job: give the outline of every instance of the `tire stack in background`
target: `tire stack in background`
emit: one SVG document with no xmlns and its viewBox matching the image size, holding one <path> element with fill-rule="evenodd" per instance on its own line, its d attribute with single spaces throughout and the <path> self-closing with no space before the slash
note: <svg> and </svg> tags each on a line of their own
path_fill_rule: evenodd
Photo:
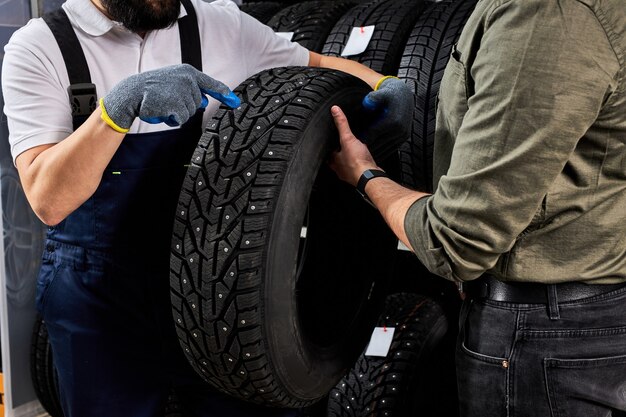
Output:
<svg viewBox="0 0 626 417">
<path fill-rule="evenodd" d="M 329 393 L 328 404 L 328 417 L 393 416 L 421 416 L 430 415 L 432 409 L 427 409 L 428 404 L 433 406 L 438 393 L 432 390 L 433 381 L 440 376 L 432 372 L 433 354 L 440 344 L 447 330 L 447 321 L 440 305 L 428 298 L 420 295 L 408 293 L 391 294 L 387 299 L 385 307 L 377 323 L 384 333 L 393 331 L 393 337 L 387 356 L 362 355 L 351 370 Z"/>
<path fill-rule="evenodd" d="M 350 1 L 305 1 L 285 8 L 278 12 L 269 20 L 268 24 L 275 32 L 292 34 L 291 40 L 314 52 L 320 53 L 332 28 L 335 24 L 355 3 Z"/>
<path fill-rule="evenodd" d="M 256 19 L 262 23 L 267 24 L 272 17 L 284 7 L 283 3 L 271 1 L 263 2 L 265 1 L 258 1 L 256 2 L 248 2 L 243 4 L 239 6 L 240 10 L 248 14 Z"/>
</svg>

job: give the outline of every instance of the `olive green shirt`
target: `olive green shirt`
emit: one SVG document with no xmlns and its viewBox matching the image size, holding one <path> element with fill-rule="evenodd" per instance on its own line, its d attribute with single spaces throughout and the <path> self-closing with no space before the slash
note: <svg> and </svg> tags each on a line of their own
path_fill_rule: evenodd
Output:
<svg viewBox="0 0 626 417">
<path fill-rule="evenodd" d="M 405 219 L 405 229 L 415 253 L 429 270 L 452 281 L 474 280 L 486 272 L 506 281 L 615 283 L 626 279 L 626 0 L 481 0 L 465 27 L 445 71 L 439 95 L 434 157 L 436 192 L 430 197 L 420 199 L 410 208 Z"/>
</svg>

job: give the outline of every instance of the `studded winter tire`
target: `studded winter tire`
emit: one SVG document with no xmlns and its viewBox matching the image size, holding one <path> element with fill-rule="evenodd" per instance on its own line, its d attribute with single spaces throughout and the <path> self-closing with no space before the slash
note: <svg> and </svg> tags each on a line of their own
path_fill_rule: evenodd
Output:
<svg viewBox="0 0 626 417">
<path fill-rule="evenodd" d="M 249 2 L 245 3 L 240 6 L 240 10 L 248 14 L 256 19 L 262 23 L 267 24 L 270 19 L 286 5 L 279 2 L 261 1 L 255 2 Z"/>
<path fill-rule="evenodd" d="M 431 3 L 418 20 L 407 42 L 400 65 L 398 76 L 407 82 L 415 94 L 415 103 L 411 139 L 401 146 L 400 151 L 402 181 L 407 185 L 419 190 L 433 192 L 433 167 L 432 162 L 434 141 L 436 108 L 436 102 L 441 80 L 453 46 L 457 41 L 468 18 L 475 6 L 477 0 L 457 0 Z"/>
<path fill-rule="evenodd" d="M 341 17 L 354 4 L 344 1 L 306 1 L 308 2 L 298 3 L 286 8 L 275 14 L 267 25 L 277 32 L 293 32 L 292 41 L 296 42 L 313 52 L 321 52 L 326 39 L 332 28 Z"/>
<path fill-rule="evenodd" d="M 390 349 L 386 357 L 370 356 L 361 355 L 354 366 L 329 394 L 328 405 L 328 417 L 350 417 L 373 416 L 390 417 L 421 416 L 422 404 L 425 400 L 423 395 L 425 384 L 429 384 L 429 378 L 424 370 L 427 366 L 434 348 L 441 342 L 447 330 L 447 322 L 441 307 L 431 299 L 416 294 L 400 293 L 387 297 L 384 313 L 380 316 L 377 326 L 385 328 L 395 328 Z"/>
<path fill-rule="evenodd" d="M 197 147 L 180 196 L 172 243 L 171 274 L 173 313 L 181 345 L 194 369 L 217 389 L 255 403 L 297 408 L 312 404 L 328 393 L 361 352 L 382 300 L 390 263 L 395 253 L 395 240 L 377 212 L 360 198 L 353 188 L 338 180 L 324 162 L 339 143 L 329 109 L 332 104 L 340 104 L 357 127 L 362 121 L 357 112 L 363 97 L 370 89 L 364 82 L 338 71 L 295 67 L 272 69 L 253 76 L 235 90 L 242 99 L 242 107 L 234 111 L 221 108 L 210 122 Z"/>
<path fill-rule="evenodd" d="M 349 57 L 385 75 L 396 75 L 404 46 L 417 18 L 425 4 L 423 0 L 375 0 L 354 7 L 341 18 L 334 27 L 326 40 L 323 50 L 323 55 L 340 56 L 349 38 L 353 28 L 372 25 L 376 26 L 375 30 L 366 50 L 361 54 Z"/>
<path fill-rule="evenodd" d="M 52 352 L 49 342 L 48 335 L 44 320 L 39 316 L 37 316 L 33 330 L 31 349 L 31 377 L 35 392 L 43 407 L 52 417 L 63 417 L 63 412 L 60 404 L 59 395 L 57 374 L 53 363 Z"/>
</svg>

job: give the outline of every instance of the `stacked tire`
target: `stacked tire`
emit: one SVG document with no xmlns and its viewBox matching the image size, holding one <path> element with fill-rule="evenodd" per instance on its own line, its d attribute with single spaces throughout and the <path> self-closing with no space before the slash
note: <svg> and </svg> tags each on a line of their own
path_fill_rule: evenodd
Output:
<svg viewBox="0 0 626 417">
<path fill-rule="evenodd" d="M 262 23 L 267 24 L 273 16 L 281 10 L 284 6 L 281 2 L 265 1 L 257 1 L 255 2 L 248 2 L 243 4 L 239 6 L 241 11 L 253 17 Z"/>
<path fill-rule="evenodd" d="M 324 46 L 326 39 L 336 22 L 353 6 L 354 2 L 344 1 L 306 1 L 286 8 L 275 14 L 267 25 L 277 32 L 293 33 L 291 40 L 314 52 L 321 52 Z"/>
<path fill-rule="evenodd" d="M 57 373 L 53 361 L 52 352 L 45 323 L 42 318 L 38 316 L 35 321 L 32 337 L 31 350 L 31 377 L 36 395 L 43 407 L 51 417 L 63 417 L 63 412 L 60 404 Z"/>
<path fill-rule="evenodd" d="M 376 325 L 385 332 L 394 332 L 388 353 L 384 356 L 369 356 L 364 352 L 350 371 L 329 394 L 328 407 L 328 417 L 390 416 L 414 416 L 423 415 L 424 405 L 428 400 L 425 396 L 426 388 L 436 376 L 431 373 L 425 372 L 436 348 L 441 342 L 447 330 L 447 321 L 440 306 L 432 300 L 417 294 L 401 293 L 391 295 L 387 298 L 385 308 Z"/>
<path fill-rule="evenodd" d="M 475 7 L 477 0 L 458 0 L 433 3 L 428 6 L 416 23 L 406 44 L 397 76 L 406 82 L 415 94 L 415 104 L 413 117 L 411 138 L 400 148 L 400 157 L 402 165 L 402 180 L 404 184 L 418 190 L 429 192 L 433 192 L 433 169 L 432 160 L 434 143 L 436 108 L 437 98 L 442 77 L 453 47 L 456 43 L 469 16 Z"/>
<path fill-rule="evenodd" d="M 403 49 L 410 32 L 425 4 L 423 0 L 376 0 L 354 7 L 341 18 L 332 30 L 327 39 L 322 52 L 324 55 L 341 56 L 354 28 L 374 25 L 375 29 L 366 49 L 362 53 L 347 57 L 383 74 L 396 75 Z"/>
</svg>

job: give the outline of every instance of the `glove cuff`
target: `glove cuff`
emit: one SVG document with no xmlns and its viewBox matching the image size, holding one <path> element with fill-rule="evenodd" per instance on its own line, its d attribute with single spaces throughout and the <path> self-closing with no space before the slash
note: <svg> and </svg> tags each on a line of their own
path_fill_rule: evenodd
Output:
<svg viewBox="0 0 626 417">
<path fill-rule="evenodd" d="M 101 109 L 101 119 L 114 130 L 121 133 L 126 133 L 131 129 L 127 128 L 123 128 L 119 126 L 111 119 L 106 110 L 104 104 L 104 98 L 100 98 L 99 104 Z"/>
<path fill-rule="evenodd" d="M 386 80 L 394 78 L 396 79 L 400 79 L 398 77 L 394 76 L 384 76 L 377 82 L 374 88 L 374 91 L 377 91 Z"/>
</svg>

